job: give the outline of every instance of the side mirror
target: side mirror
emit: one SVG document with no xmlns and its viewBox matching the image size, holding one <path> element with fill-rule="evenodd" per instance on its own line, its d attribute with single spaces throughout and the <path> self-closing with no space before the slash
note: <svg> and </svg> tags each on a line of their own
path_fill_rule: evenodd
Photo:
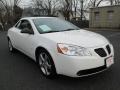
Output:
<svg viewBox="0 0 120 90">
<path fill-rule="evenodd" d="M 33 34 L 35 33 L 31 30 L 27 28 L 23 28 L 25 29 L 21 30 L 21 33 L 32 34 Z"/>
</svg>

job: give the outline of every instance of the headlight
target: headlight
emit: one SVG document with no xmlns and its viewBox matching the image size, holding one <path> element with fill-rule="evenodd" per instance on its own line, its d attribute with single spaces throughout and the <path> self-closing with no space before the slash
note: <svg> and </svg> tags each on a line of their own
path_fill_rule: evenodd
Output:
<svg viewBox="0 0 120 90">
<path fill-rule="evenodd" d="M 57 44 L 57 49 L 59 53 L 72 56 L 92 56 L 92 55 L 86 48 L 74 45 L 64 44 Z"/>
</svg>

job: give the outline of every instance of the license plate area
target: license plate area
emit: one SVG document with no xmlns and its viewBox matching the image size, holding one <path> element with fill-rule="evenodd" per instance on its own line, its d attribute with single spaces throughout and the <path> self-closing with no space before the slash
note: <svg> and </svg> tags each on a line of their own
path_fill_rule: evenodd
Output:
<svg viewBox="0 0 120 90">
<path fill-rule="evenodd" d="M 109 67 L 113 64 L 114 64 L 113 56 L 112 56 L 110 57 L 109 57 L 105 60 L 107 68 L 108 67 Z"/>
</svg>

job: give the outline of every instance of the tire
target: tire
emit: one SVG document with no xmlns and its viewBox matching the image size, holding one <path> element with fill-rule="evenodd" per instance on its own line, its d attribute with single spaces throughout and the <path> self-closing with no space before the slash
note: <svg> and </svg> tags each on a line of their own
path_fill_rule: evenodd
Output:
<svg viewBox="0 0 120 90">
<path fill-rule="evenodd" d="M 15 50 L 10 39 L 8 39 L 8 43 L 9 51 L 11 52 L 15 52 Z"/>
<path fill-rule="evenodd" d="M 52 79 L 56 77 L 57 75 L 54 63 L 52 58 L 48 52 L 46 50 L 42 49 L 43 50 L 40 50 L 38 54 L 38 59 L 37 57 L 38 61 L 37 59 L 38 63 L 38 64 L 40 68 L 41 73 L 46 77 Z"/>
</svg>

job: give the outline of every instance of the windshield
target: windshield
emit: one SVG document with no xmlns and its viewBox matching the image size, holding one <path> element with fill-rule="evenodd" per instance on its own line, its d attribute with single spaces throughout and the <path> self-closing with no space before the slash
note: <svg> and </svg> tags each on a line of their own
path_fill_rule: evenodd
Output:
<svg viewBox="0 0 120 90">
<path fill-rule="evenodd" d="M 47 33 L 58 32 L 67 31 L 73 30 L 77 30 L 81 29 L 76 26 L 64 20 L 62 20 L 58 18 L 36 18 L 38 19 L 33 19 L 33 21 L 37 29 L 40 33 Z"/>
</svg>

